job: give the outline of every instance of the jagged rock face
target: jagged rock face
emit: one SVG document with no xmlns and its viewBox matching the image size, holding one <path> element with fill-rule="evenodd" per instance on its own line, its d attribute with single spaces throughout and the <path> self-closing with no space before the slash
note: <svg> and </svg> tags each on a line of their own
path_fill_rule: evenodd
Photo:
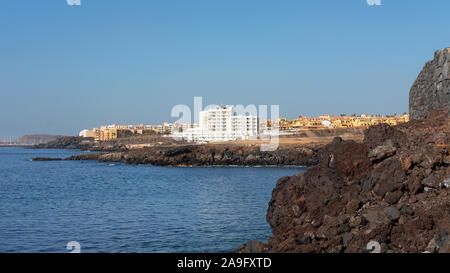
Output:
<svg viewBox="0 0 450 273">
<path fill-rule="evenodd" d="M 449 109 L 450 105 L 450 48 L 446 48 L 441 50 L 436 51 L 434 60 L 427 62 L 411 88 L 409 99 L 409 110 L 411 119 L 421 119 L 425 118 L 430 110 Z"/>
<path fill-rule="evenodd" d="M 238 252 L 346 252 L 351 253 L 368 252 L 368 245 L 375 240 L 379 244 L 381 252 L 450 252 L 450 188 L 446 183 L 450 178 L 450 118 L 447 111 L 431 110 L 426 119 L 416 120 L 394 127 L 386 125 L 377 125 L 366 130 L 363 144 L 338 138 L 319 150 L 317 156 L 318 164 L 309 168 L 307 172 L 289 177 L 280 178 L 272 194 L 267 213 L 267 220 L 271 227 L 273 235 L 266 245 L 241 246 Z"/>
<path fill-rule="evenodd" d="M 231 144 L 227 145 L 216 144 L 194 145 L 187 144 L 185 145 L 167 145 L 157 146 L 140 149 L 129 150 L 104 153 L 91 153 L 78 155 L 67 158 L 67 160 L 98 160 L 102 162 L 120 162 L 128 164 L 146 164 L 158 166 L 214 166 L 234 165 L 245 166 L 268 165 L 312 165 L 317 161 L 316 156 L 316 148 L 310 148 L 299 145 L 285 145 L 273 152 L 262 152 L 257 145 L 244 146 Z"/>
</svg>

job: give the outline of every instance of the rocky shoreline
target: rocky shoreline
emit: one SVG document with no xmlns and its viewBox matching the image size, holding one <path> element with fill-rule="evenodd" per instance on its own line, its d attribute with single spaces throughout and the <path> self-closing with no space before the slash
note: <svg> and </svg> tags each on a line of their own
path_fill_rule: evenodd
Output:
<svg viewBox="0 0 450 273">
<path fill-rule="evenodd" d="M 60 158 L 56 158 L 42 157 L 35 157 L 37 158 L 32 158 L 31 161 L 61 161 L 64 159 Z"/>
<path fill-rule="evenodd" d="M 164 146 L 164 145 L 140 149 L 102 153 L 88 153 L 72 156 L 65 160 L 96 160 L 102 162 L 119 162 L 127 164 L 141 164 L 159 166 L 290 166 L 307 166 L 314 165 L 317 161 L 316 156 L 317 148 L 298 145 L 285 145 L 273 152 L 261 152 L 258 145 L 247 145 L 205 144 L 203 145 L 190 145 Z"/>
<path fill-rule="evenodd" d="M 347 252 L 351 253 L 369 252 L 368 247 L 369 242 L 379 246 L 379 252 L 450 252 L 450 119 L 447 112 L 430 111 L 428 119 L 410 122 L 396 127 L 385 125 L 374 126 L 365 131 L 365 138 L 363 144 L 337 138 L 318 152 L 319 164 L 308 169 L 306 173 L 279 179 L 273 192 L 267 213 L 267 220 L 272 228 L 273 237 L 269 238 L 267 245 L 260 242 L 253 241 L 238 248 L 236 252 Z"/>
<path fill-rule="evenodd" d="M 304 173 L 279 179 L 272 193 L 267 212 L 267 220 L 271 227 L 273 236 L 268 239 L 268 245 L 254 240 L 237 248 L 236 253 L 292 252 L 303 253 L 361 253 L 365 252 L 402 253 L 416 253 L 420 252 L 437 253 L 450 253 L 450 113 L 449 109 L 450 47 L 435 52 L 435 59 L 426 64 L 410 90 L 410 115 L 413 121 L 393 127 L 386 125 L 373 126 L 364 131 L 364 142 L 345 141 L 338 137 L 317 152 L 318 164 L 310 168 Z"/>
<path fill-rule="evenodd" d="M 139 164 L 159 166 L 270 166 L 310 166 L 316 164 L 317 160 L 316 156 L 318 149 L 317 145 L 288 144 L 282 145 L 275 151 L 269 152 L 264 152 L 260 151 L 260 145 L 254 144 L 198 144 L 154 142 L 145 147 L 136 149 L 129 149 L 126 144 L 117 142 L 101 143 L 97 143 L 92 140 L 75 137 L 65 137 L 56 141 L 45 144 L 38 145 L 32 148 L 78 149 L 97 152 L 95 153 L 84 153 L 72 156 L 64 159 L 56 158 L 45 158 L 41 157 L 30 159 L 34 161 L 79 160 L 95 160 L 101 162 L 119 162 L 127 164 Z"/>
<path fill-rule="evenodd" d="M 341 136 L 346 139 L 362 140 L 363 128 L 343 128 L 339 129 L 305 130 L 300 134 L 281 137 L 279 147 L 275 152 L 260 152 L 260 141 L 241 141 L 205 144 L 194 144 L 176 140 L 172 138 L 159 135 L 147 135 L 135 136 L 97 143 L 93 138 L 66 136 L 50 142 L 29 147 L 36 149 L 74 149 L 99 153 L 85 153 L 70 157 L 64 160 L 97 160 L 103 162 L 121 162 L 127 164 L 145 164 L 159 166 L 289 166 L 311 166 L 317 163 L 316 155 L 319 148 L 323 146 L 336 136 Z M 46 161 L 41 157 L 38 161 Z"/>
<path fill-rule="evenodd" d="M 40 144 L 31 146 L 28 148 L 37 149 L 70 149 L 86 151 L 115 151 L 123 149 L 125 148 L 116 143 L 101 143 L 95 142 L 93 138 L 87 138 L 71 136 L 65 136 L 57 139 L 44 144 Z"/>
<path fill-rule="evenodd" d="M 139 136 L 136 136 L 124 138 L 120 138 L 115 140 L 99 142 L 95 141 L 94 138 L 88 138 L 72 136 L 65 136 L 44 144 L 35 145 L 28 147 L 34 149 L 76 149 L 86 151 L 111 152 L 116 151 L 126 151 L 132 149 L 150 147 L 179 145 L 186 144 L 185 142 L 177 141 L 172 138 L 159 135 L 143 135 Z"/>
</svg>

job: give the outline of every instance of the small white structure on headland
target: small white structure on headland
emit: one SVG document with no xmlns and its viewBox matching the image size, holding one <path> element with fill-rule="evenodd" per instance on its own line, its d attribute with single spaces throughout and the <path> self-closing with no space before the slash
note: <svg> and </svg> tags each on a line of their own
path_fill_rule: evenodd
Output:
<svg viewBox="0 0 450 273">
<path fill-rule="evenodd" d="M 259 127 L 258 117 L 249 115 L 237 115 L 233 106 L 219 106 L 208 110 L 199 112 L 199 126 L 196 128 L 190 128 L 181 132 L 173 132 L 172 137 L 179 138 L 192 142 L 217 142 L 244 139 L 255 139 L 258 137 Z"/>
<path fill-rule="evenodd" d="M 328 120 L 323 120 L 322 122 L 323 126 L 328 127 L 332 126 L 331 125 L 331 122 Z"/>
<path fill-rule="evenodd" d="M 85 129 L 81 131 L 80 130 L 79 136 L 82 137 L 86 137 L 84 138 L 90 137 L 94 137 L 96 136 L 95 131 L 86 129 Z"/>
</svg>

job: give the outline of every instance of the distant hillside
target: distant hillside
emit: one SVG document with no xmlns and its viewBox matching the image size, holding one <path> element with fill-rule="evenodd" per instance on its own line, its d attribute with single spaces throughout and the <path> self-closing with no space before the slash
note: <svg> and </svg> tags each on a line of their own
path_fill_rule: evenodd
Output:
<svg viewBox="0 0 450 273">
<path fill-rule="evenodd" d="M 61 135 L 55 135 L 39 134 L 35 134 L 33 135 L 25 135 L 16 140 L 16 143 L 22 145 L 29 145 L 44 144 L 62 137 Z"/>
</svg>

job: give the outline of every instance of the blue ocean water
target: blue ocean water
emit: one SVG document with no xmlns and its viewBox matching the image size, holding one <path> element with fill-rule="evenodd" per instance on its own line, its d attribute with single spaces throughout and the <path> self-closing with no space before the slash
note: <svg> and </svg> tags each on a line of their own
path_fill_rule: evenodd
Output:
<svg viewBox="0 0 450 273">
<path fill-rule="evenodd" d="M 293 167 L 277 168 L 273 167 L 187 168 L 140 166 L 82 161 L 31 162 L 30 157 L 67 157 L 80 152 L 72 150 L 37 150 L 21 148 L 1 147 L 0 152 L 0 252 L 70 252 L 65 247 L 70 240 L 80 242 L 82 252 L 231 252 L 239 245 L 253 239 L 264 241 L 271 235 L 269 226 L 265 219 L 268 202 L 277 179 L 283 176 L 304 172 L 305 168 Z"/>
</svg>

